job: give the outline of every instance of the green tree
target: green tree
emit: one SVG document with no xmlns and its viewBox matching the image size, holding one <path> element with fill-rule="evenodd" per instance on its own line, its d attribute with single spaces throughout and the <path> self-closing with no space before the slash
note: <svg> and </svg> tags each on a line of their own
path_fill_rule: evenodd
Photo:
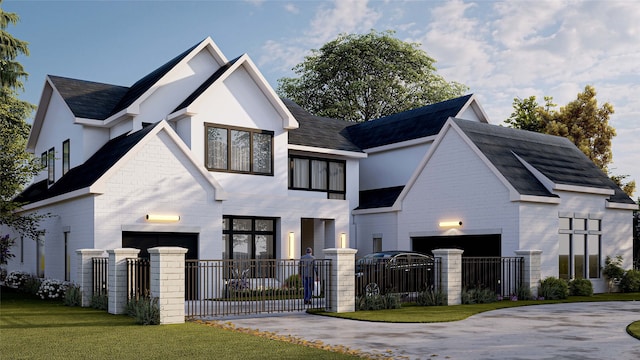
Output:
<svg viewBox="0 0 640 360">
<path fill-rule="evenodd" d="M 21 54 L 28 55 L 27 43 L 11 36 L 5 29 L 10 24 L 15 24 L 18 20 L 18 16 L 13 13 L 7 13 L 0 9 L 0 136 L 2 140 L 0 150 L 0 225 L 6 225 L 12 228 L 22 235 L 35 239 L 39 235 L 38 222 L 45 216 L 36 214 L 22 214 L 18 212 L 22 204 L 18 203 L 14 199 L 41 169 L 41 164 L 34 156 L 26 151 L 26 143 L 29 135 L 30 127 L 26 121 L 36 106 L 18 99 L 16 89 L 23 89 L 22 79 L 28 76 L 21 65 L 16 61 L 16 57 Z"/>
<path fill-rule="evenodd" d="M 9 34 L 6 30 L 9 24 L 16 24 L 19 19 L 18 14 L 5 12 L 0 8 L 0 86 L 16 89 L 23 89 L 22 78 L 26 78 L 28 74 L 25 71 L 23 67 L 19 62 L 15 60 L 20 54 L 29 55 L 28 47 L 28 43 L 15 38 Z M 2 0 L 0 0 L 0 6 L 2 5 Z"/>
<path fill-rule="evenodd" d="M 612 160 L 611 141 L 616 134 L 615 129 L 609 125 L 609 118 L 615 111 L 611 104 L 605 103 L 599 108 L 596 96 L 596 90 L 592 85 L 586 85 L 583 92 L 577 94 L 577 98 L 558 110 L 553 102 L 553 97 L 544 96 L 545 106 L 538 105 L 535 95 L 525 99 L 514 99 L 513 106 L 514 110 L 510 117 L 505 121 L 510 127 L 565 137 L 571 141 L 615 182 L 631 197 L 635 189 L 635 181 L 623 182 L 627 175 L 610 175 L 609 166 Z"/>
<path fill-rule="evenodd" d="M 394 31 L 377 32 L 373 30 L 366 34 L 342 34 L 319 49 L 313 49 L 303 62 L 295 66 L 292 70 L 300 77 L 279 79 L 277 92 L 280 96 L 291 99 L 307 110 L 317 115 L 353 121 L 366 121 L 459 96 L 468 90 L 467 86 L 454 82 L 448 82 L 441 76 L 436 73 L 435 60 L 419 49 L 420 44 L 404 42 L 394 37 Z"/>
</svg>

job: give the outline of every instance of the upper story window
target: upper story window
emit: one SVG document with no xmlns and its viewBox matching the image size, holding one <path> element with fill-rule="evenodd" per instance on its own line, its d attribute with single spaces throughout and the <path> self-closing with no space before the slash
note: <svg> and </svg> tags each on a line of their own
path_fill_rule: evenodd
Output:
<svg viewBox="0 0 640 360">
<path fill-rule="evenodd" d="M 289 185 L 289 189 L 328 192 L 328 199 L 345 199 L 346 189 L 346 165 L 345 161 L 295 156 L 290 156 L 289 160 L 290 164 Z"/>
<path fill-rule="evenodd" d="M 70 167 L 70 140 L 68 139 L 63 142 L 62 147 L 62 174 L 64 175 L 69 171 Z"/>
<path fill-rule="evenodd" d="M 205 149 L 205 164 L 208 170 L 234 172 L 267 175 L 273 175 L 273 139 L 274 133 L 270 131 L 243 128 L 227 127 L 210 124 L 205 124 L 205 134 L 206 138 Z"/>
<path fill-rule="evenodd" d="M 52 185 L 55 181 L 55 148 L 48 149 L 47 158 L 48 181 L 48 185 Z"/>
</svg>

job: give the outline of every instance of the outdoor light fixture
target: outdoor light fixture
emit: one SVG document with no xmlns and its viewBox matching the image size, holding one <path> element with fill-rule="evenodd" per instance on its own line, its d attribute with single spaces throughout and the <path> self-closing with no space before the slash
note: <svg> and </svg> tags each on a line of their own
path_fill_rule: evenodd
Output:
<svg viewBox="0 0 640 360">
<path fill-rule="evenodd" d="M 341 233 L 340 236 L 340 244 L 341 248 L 346 248 L 346 243 L 347 243 L 346 239 L 346 235 L 345 233 Z"/>
<path fill-rule="evenodd" d="M 463 223 L 461 222 L 463 221 L 459 220 L 457 221 L 443 221 L 439 222 L 439 226 L 442 227 L 461 227 Z"/>
<path fill-rule="evenodd" d="M 148 214 L 146 215 L 146 219 L 147 221 L 156 222 L 176 222 L 180 220 L 180 216 L 178 215 L 168 215 L 152 214 Z"/>
<path fill-rule="evenodd" d="M 289 258 L 292 259 L 295 257 L 295 251 L 294 253 L 295 243 L 295 237 L 294 232 L 289 232 L 288 236 L 289 242 Z"/>
</svg>

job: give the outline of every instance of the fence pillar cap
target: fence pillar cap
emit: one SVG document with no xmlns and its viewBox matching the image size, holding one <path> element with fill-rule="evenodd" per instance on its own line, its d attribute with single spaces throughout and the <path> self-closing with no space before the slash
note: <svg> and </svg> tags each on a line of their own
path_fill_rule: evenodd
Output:
<svg viewBox="0 0 640 360">
<path fill-rule="evenodd" d="M 77 249 L 75 252 L 78 254 L 101 254 L 105 252 L 104 250 L 100 249 Z"/>
<path fill-rule="evenodd" d="M 359 251 L 357 249 L 347 248 L 326 248 L 328 249 L 323 249 L 324 254 L 355 254 Z"/>
<path fill-rule="evenodd" d="M 186 254 L 188 251 L 188 249 L 180 247 L 154 247 L 147 250 L 149 254 Z"/>
<path fill-rule="evenodd" d="M 432 253 L 435 255 L 444 255 L 451 254 L 455 255 L 458 254 L 462 254 L 464 251 L 460 249 L 456 249 L 450 248 L 452 249 L 436 249 L 432 250 Z"/>
</svg>

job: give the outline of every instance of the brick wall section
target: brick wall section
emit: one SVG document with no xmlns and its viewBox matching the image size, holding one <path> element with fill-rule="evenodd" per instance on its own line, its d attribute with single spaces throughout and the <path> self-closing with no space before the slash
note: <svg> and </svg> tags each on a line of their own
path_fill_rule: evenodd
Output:
<svg viewBox="0 0 640 360">
<path fill-rule="evenodd" d="M 338 313 L 343 312 L 351 312 L 355 311 L 355 259 L 356 249 L 342 248 L 329 248 L 324 250 L 325 259 L 331 259 L 330 287 L 329 311 Z"/>
<path fill-rule="evenodd" d="M 177 247 L 155 247 L 149 249 L 151 268 L 151 281 L 150 285 L 152 298 L 158 298 L 158 303 L 160 311 L 160 324 L 171 324 L 184 323 L 185 317 L 185 255 L 188 249 Z"/>
<path fill-rule="evenodd" d="M 541 279 L 541 260 L 542 250 L 518 250 L 514 252 L 516 255 L 524 258 L 523 281 L 522 286 L 529 287 L 531 291 L 531 295 L 535 298 L 539 297 L 538 296 L 538 285 Z"/>
<path fill-rule="evenodd" d="M 127 248 L 120 248 L 118 249 L 107 250 L 109 258 L 108 269 L 108 312 L 112 314 L 123 314 L 126 312 L 127 296 L 127 269 L 126 258 L 137 258 L 140 251 L 139 249 Z"/>
<path fill-rule="evenodd" d="M 92 259 L 95 257 L 100 257 L 104 256 L 104 250 L 96 249 L 76 249 L 77 259 L 77 268 L 76 283 L 80 286 L 81 296 L 81 307 L 90 307 L 93 287 L 93 270 Z"/>
<path fill-rule="evenodd" d="M 463 250 L 455 249 L 439 249 L 431 251 L 435 257 L 440 259 L 441 269 L 441 288 L 447 295 L 447 305 L 456 305 L 461 304 L 462 286 L 462 256 Z"/>
</svg>

